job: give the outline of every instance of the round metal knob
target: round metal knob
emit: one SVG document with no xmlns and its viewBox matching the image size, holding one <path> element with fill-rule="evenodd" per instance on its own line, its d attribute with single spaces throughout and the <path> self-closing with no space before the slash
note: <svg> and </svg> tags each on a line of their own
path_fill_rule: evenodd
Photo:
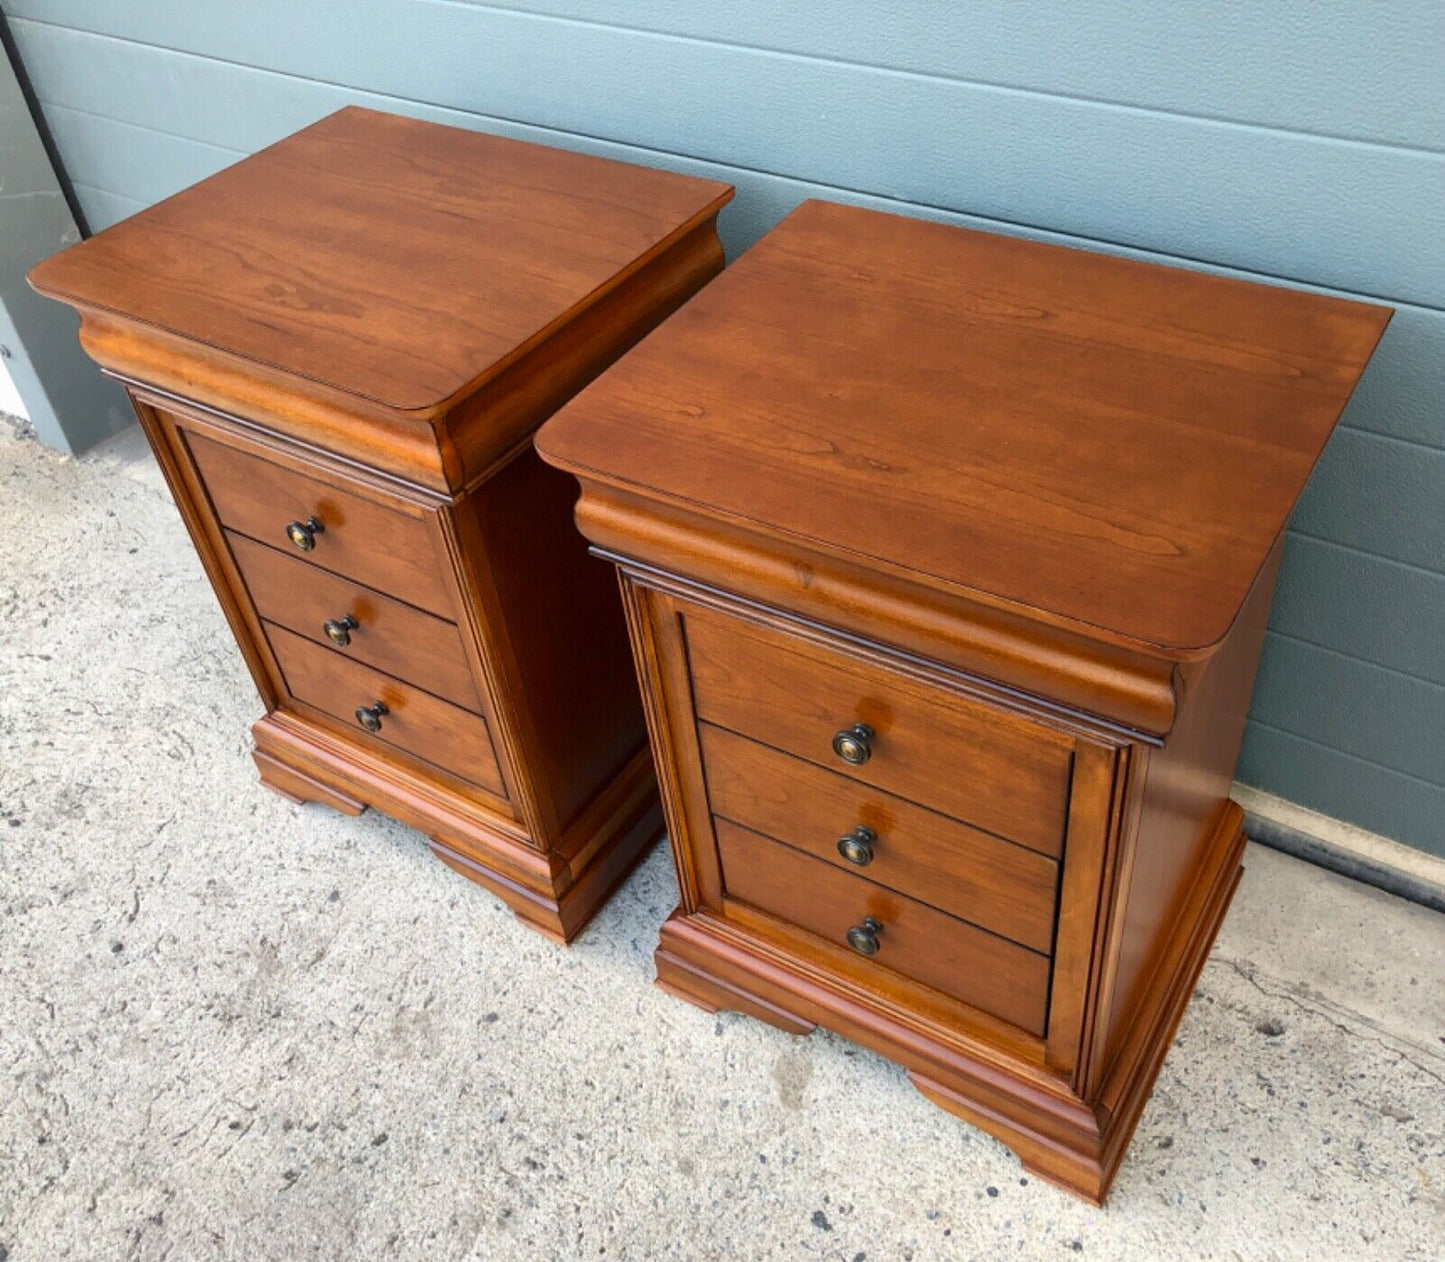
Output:
<svg viewBox="0 0 1445 1262">
<path fill-rule="evenodd" d="M 316 535 L 324 532 L 324 525 L 314 514 L 305 521 L 292 521 L 286 527 L 286 535 L 296 548 L 302 551 L 309 551 L 314 548 Z"/>
<path fill-rule="evenodd" d="M 877 834 L 865 826 L 860 825 L 837 840 L 837 850 L 844 859 L 853 864 L 862 867 L 871 863 L 874 857 L 874 847 L 877 841 Z"/>
<path fill-rule="evenodd" d="M 875 734 L 868 725 L 857 723 L 836 733 L 832 741 L 832 749 L 842 760 L 852 765 L 862 765 L 868 761 L 872 753 L 871 744 Z"/>
<path fill-rule="evenodd" d="M 876 955 L 880 949 L 879 936 L 883 931 L 883 925 L 875 917 L 867 916 L 863 920 L 861 925 L 856 925 L 849 928 L 846 935 L 848 945 L 859 954 L 870 957 Z"/>
<path fill-rule="evenodd" d="M 327 620 L 323 625 L 323 629 L 328 638 L 339 647 L 345 647 L 349 645 L 351 640 L 350 632 L 360 626 L 359 622 L 352 614 L 347 613 L 340 619 Z"/>
<path fill-rule="evenodd" d="M 382 716 L 389 713 L 388 708 L 384 703 L 377 701 L 371 705 L 357 708 L 355 712 L 355 716 L 359 724 L 367 731 L 373 733 L 380 732 L 382 725 Z"/>
</svg>

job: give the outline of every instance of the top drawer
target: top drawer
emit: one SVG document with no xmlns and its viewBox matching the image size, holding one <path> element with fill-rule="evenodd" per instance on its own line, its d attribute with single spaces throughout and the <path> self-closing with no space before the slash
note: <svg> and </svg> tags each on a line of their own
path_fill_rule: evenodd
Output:
<svg viewBox="0 0 1445 1262">
<path fill-rule="evenodd" d="M 813 644 L 730 620 L 695 614 L 687 619 L 687 645 L 698 717 L 1055 857 L 1062 851 L 1073 743 L 1068 736 L 1004 711 L 883 670 L 877 670 Z M 849 761 L 835 752 L 834 737 L 859 723 L 871 730 L 849 750 L 861 761 Z"/>
<path fill-rule="evenodd" d="M 424 519 L 283 467 L 185 429 L 184 435 L 221 524 L 447 619 L 456 617 L 432 536 Z M 308 523 L 314 517 L 322 529 L 311 532 L 312 547 L 303 550 L 287 535 L 290 523 Z"/>
</svg>

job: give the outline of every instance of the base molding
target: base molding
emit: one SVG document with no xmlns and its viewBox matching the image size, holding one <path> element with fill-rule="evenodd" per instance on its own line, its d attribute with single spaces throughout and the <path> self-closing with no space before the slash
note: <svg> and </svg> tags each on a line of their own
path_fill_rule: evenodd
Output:
<svg viewBox="0 0 1445 1262">
<path fill-rule="evenodd" d="M 252 753 L 262 784 L 279 795 L 297 804 L 313 802 L 328 806 L 343 814 L 357 817 L 367 809 L 366 804 L 257 749 Z"/>
<path fill-rule="evenodd" d="M 1059 1180 L 1080 1194 L 1090 1179 L 1073 1154 L 1090 1152 L 1098 1146 L 1097 1122 L 1091 1109 L 1043 1066 L 1041 1050 L 1032 1059 L 995 1048 L 966 1031 L 946 1029 L 893 1006 L 882 996 L 860 995 L 849 985 L 823 977 L 781 953 L 770 943 L 705 912 L 689 915 L 680 909 L 664 924 L 656 958 L 659 987 L 710 1011 L 729 1009 L 752 1015 L 790 1033 L 806 1033 L 819 1025 L 903 1065 L 922 1094 L 1013 1148 L 1028 1164 L 1062 1172 Z"/>
<path fill-rule="evenodd" d="M 262 784 L 294 802 L 315 801 L 354 816 L 371 807 L 427 834 L 431 852 L 447 866 L 490 891 L 510 907 L 521 921 L 557 943 L 570 943 L 651 846 L 661 837 L 665 826 L 647 751 L 627 764 L 578 817 L 588 836 L 571 859 L 559 850 L 544 852 L 533 845 L 520 824 L 441 786 L 426 784 L 410 773 L 377 760 L 363 760 L 331 734 L 294 715 L 277 712 L 254 724 L 255 758 Z M 576 842 L 575 827 L 567 840 Z"/>
<path fill-rule="evenodd" d="M 805 1036 L 816 1029 L 816 1024 L 725 981 L 709 975 L 683 958 L 660 947 L 655 957 L 657 973 L 656 984 L 663 991 L 691 1003 L 706 1012 L 713 1013 L 723 1010 L 736 1011 L 763 1021 L 786 1033 Z"/>
<path fill-rule="evenodd" d="M 486 866 L 485 862 L 455 849 L 436 837 L 428 838 L 432 853 L 447 866 L 493 893 L 509 906 L 520 921 L 562 946 L 573 941 L 614 891 L 663 834 L 664 826 L 660 804 L 654 802 L 614 835 L 576 879 L 548 895 L 513 882 Z"/>
<path fill-rule="evenodd" d="M 999 1139 L 1019 1156 L 1025 1170 L 1098 1206 L 1107 1195 L 1242 874 L 1242 813 L 1235 806 L 1222 812 L 1207 850 L 1209 859 L 1184 902 L 1133 1024 L 1098 1090 L 1086 1099 L 1073 1083 L 1047 1070 L 1041 1058 L 991 1045 L 970 1032 L 921 1023 L 916 1014 L 890 1005 L 882 996 L 861 996 L 846 984 L 825 979 L 745 929 L 705 911 L 689 914 L 680 907 L 664 925 L 656 958 L 658 986 L 708 1011 L 735 1009 L 796 1035 L 820 1025 L 903 1065 L 915 1087 L 933 1103 Z"/>
<path fill-rule="evenodd" d="M 930 1102 L 962 1120 L 983 1130 L 1013 1150 L 1027 1172 L 1097 1206 L 1102 1206 L 1113 1173 L 1104 1169 L 1101 1157 L 1104 1146 L 1104 1133 L 1099 1129 L 1080 1128 L 1073 1144 L 1037 1130 L 1021 1128 L 1009 1114 L 988 1107 L 976 1099 L 917 1073 L 909 1072 L 910 1083 Z"/>
</svg>

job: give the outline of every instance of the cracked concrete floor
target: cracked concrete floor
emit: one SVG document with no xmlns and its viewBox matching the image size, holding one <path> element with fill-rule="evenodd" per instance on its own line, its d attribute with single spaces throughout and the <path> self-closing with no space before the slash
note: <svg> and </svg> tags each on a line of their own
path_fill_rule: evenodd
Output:
<svg viewBox="0 0 1445 1262">
<path fill-rule="evenodd" d="M 0 1258 L 37 1259 L 584 1258 L 1175 1258 L 1438 1259 L 1445 1239 L 1445 919 L 1266 850 L 1250 850 L 1247 876 L 1103 1213 L 1026 1178 L 1002 1146 L 926 1104 L 895 1068 L 826 1034 L 799 1041 L 738 1016 L 708 1017 L 652 988 L 651 949 L 676 894 L 666 853 L 655 851 L 572 950 L 556 949 L 428 855 L 419 835 L 372 813 L 357 820 L 285 802 L 255 784 L 246 730 L 259 704 L 177 517 L 133 432 L 100 456 L 65 461 L 0 429 Z"/>
</svg>

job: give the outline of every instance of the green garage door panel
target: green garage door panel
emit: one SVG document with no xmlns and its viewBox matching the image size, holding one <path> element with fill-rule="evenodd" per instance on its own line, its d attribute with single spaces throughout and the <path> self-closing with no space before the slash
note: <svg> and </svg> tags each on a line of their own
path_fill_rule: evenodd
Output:
<svg viewBox="0 0 1445 1262">
<path fill-rule="evenodd" d="M 1294 533 L 1289 537 L 1270 621 L 1274 632 L 1440 685 L 1445 685 L 1445 654 L 1441 650 L 1442 629 L 1445 625 L 1445 576 L 1417 567 L 1387 560 L 1356 549 Z"/>
<path fill-rule="evenodd" d="M 1438 571 L 1445 568 L 1445 450 L 1347 429 L 1332 436 L 1292 520 L 1295 530 L 1335 542 L 1348 544 L 1391 559 Z"/>
<path fill-rule="evenodd" d="M 52 127 L 66 136 L 63 147 L 73 180 L 134 201 L 150 202 L 351 102 L 401 110 L 459 125 L 485 126 L 488 130 L 733 180 L 747 193 L 724 214 L 729 247 L 736 254 L 805 196 L 821 195 L 1067 241 L 1067 236 L 988 222 L 973 215 L 899 206 L 884 199 L 833 188 L 814 179 L 793 179 L 576 136 L 557 136 L 541 128 L 388 98 L 382 95 L 29 22 L 14 22 L 17 40 Z M 1347 425 L 1445 448 L 1445 316 L 1432 309 L 1408 305 L 1399 309 L 1346 417 Z M 1147 251 L 1119 250 L 1146 258 Z"/>
<path fill-rule="evenodd" d="M 1303 500 L 1292 528 L 1239 775 L 1263 789 L 1440 854 L 1445 848 L 1445 265 L 1445 6 L 1422 0 L 1387 6 L 1204 0 L 1184 7 L 1157 0 L 978 0 L 908 13 L 862 0 L 795 5 L 729 0 L 702 7 L 654 0 L 517 0 L 506 7 L 435 0 L 198 5 L 177 0 L 0 0 L 80 202 L 95 226 L 105 226 L 350 102 L 731 181 L 740 187 L 720 226 L 734 258 L 805 197 L 819 196 L 1198 268 L 1389 301 L 1398 311 Z"/>
<path fill-rule="evenodd" d="M 1162 4 L 1154 0 L 975 0 L 970 4 L 915 5 L 902 22 L 897 7 L 870 0 L 833 0 L 822 22 L 814 5 L 780 5 L 774 0 L 727 0 L 706 5 L 677 4 L 674 0 L 634 0 L 625 9 L 628 26 L 730 44 L 744 31 L 758 32 L 769 49 L 1048 93 L 1310 132 L 1431 147 L 1445 131 L 1445 103 L 1438 93 L 1439 51 L 1445 44 L 1445 10 L 1437 5 L 1320 4 L 1318 0 L 1192 0 L 1187 4 Z M 616 0 L 512 0 L 506 8 L 604 23 L 618 21 Z M 1377 77 L 1339 75 L 1341 49 L 1370 49 L 1373 63 L 1390 66 L 1392 90 L 1383 92 Z"/>
<path fill-rule="evenodd" d="M 1371 832 L 1399 840 L 1438 857 L 1445 857 L 1445 824 L 1445 794 L 1437 785 L 1421 781 L 1379 764 L 1354 757 L 1318 743 L 1250 721 L 1237 774 L 1240 780 L 1326 815 L 1348 821 Z"/>
<path fill-rule="evenodd" d="M 190 0 L 158 0 L 116 6 L 99 0 L 9 0 L 6 12 L 326 82 L 732 164 L 1151 250 L 1412 301 L 1445 302 L 1445 253 L 1418 248 L 1431 231 L 1445 238 L 1445 154 L 1141 108 L 807 56 L 433 0 L 250 1 L 244 5 L 196 5 Z"/>
<path fill-rule="evenodd" d="M 1272 728 L 1317 741 L 1346 754 L 1376 762 L 1436 786 L 1445 788 L 1445 687 L 1271 632 L 1266 641 L 1250 717 Z M 1356 704 L 1363 695 L 1371 698 L 1372 704 L 1363 708 Z"/>
<path fill-rule="evenodd" d="M 70 109 L 45 104 L 43 110 L 47 126 L 74 183 L 118 193 L 142 205 L 150 205 L 213 174 L 246 154 L 99 117 L 89 116 Z"/>
<path fill-rule="evenodd" d="M 729 45 L 741 44 L 818 59 L 866 64 L 934 76 L 1303 131 L 1431 148 L 1445 131 L 1445 105 L 1438 96 L 1439 49 L 1445 40 L 1445 10 L 1431 2 L 1372 5 L 1279 0 L 1263 6 L 1242 0 L 1194 0 L 1186 6 L 1147 0 L 991 0 L 912 6 L 903 22 L 897 7 L 866 0 L 779 4 L 774 0 L 719 0 L 703 5 L 654 0 L 515 0 L 491 7 Z M 183 4 L 143 5 L 145 12 L 117 15 L 112 0 L 38 0 L 9 7 L 55 21 L 199 51 L 216 38 L 214 18 Z M 313 4 L 322 30 L 333 29 L 358 7 L 334 2 Z M 263 26 L 232 32 L 254 53 L 269 36 Z M 1369 54 L 1358 74 L 1341 74 L 1343 49 Z M 1383 91 L 1374 67 L 1388 67 L 1394 91 Z"/>
</svg>

